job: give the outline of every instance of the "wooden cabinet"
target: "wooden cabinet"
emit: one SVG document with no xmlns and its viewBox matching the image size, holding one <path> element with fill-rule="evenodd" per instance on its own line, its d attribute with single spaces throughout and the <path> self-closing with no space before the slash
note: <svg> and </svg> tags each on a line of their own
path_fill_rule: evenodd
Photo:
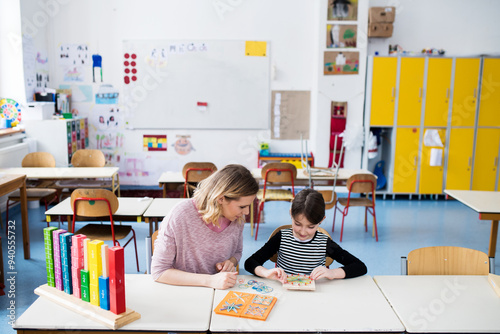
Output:
<svg viewBox="0 0 500 334">
<path fill-rule="evenodd" d="M 478 128 L 477 133 L 473 171 L 472 190 L 492 191 L 496 190 L 497 175 L 500 143 L 500 128 Z"/>
<path fill-rule="evenodd" d="M 417 173 L 419 149 L 419 128 L 398 127 L 396 135 L 396 143 L 394 160 L 393 181 L 393 193 L 415 193 L 417 189 L 416 183 L 417 179 Z"/>
<path fill-rule="evenodd" d="M 477 106 L 478 89 L 480 65 L 480 58 L 457 58 L 455 61 L 453 97 L 451 126 L 474 126 Z"/>
<path fill-rule="evenodd" d="M 398 58 L 394 57 L 377 57 L 373 59 L 373 70 L 371 90 L 371 100 L 370 125 L 375 126 L 392 126 L 394 121 L 394 113 L 396 93 L 397 65 Z"/>
<path fill-rule="evenodd" d="M 425 58 L 401 58 L 400 78 L 399 87 L 397 118 L 397 126 L 420 126 L 422 104 L 423 90 L 425 63 Z"/>
<path fill-rule="evenodd" d="M 448 154 L 445 189 L 454 190 L 469 190 L 471 185 L 472 167 L 474 140 L 474 128 L 451 128 L 450 132 L 448 148 Z"/>
<path fill-rule="evenodd" d="M 424 126 L 429 127 L 446 127 L 448 122 L 449 101 L 451 92 L 451 79 L 453 60 L 452 58 L 431 58 L 428 60 L 426 94 L 425 107 Z"/>
</svg>

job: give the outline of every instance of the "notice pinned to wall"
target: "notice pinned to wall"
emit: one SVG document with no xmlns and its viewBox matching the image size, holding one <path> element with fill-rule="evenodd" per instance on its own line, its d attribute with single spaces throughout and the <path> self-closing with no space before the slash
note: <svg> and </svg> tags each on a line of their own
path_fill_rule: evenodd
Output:
<svg viewBox="0 0 500 334">
<path fill-rule="evenodd" d="M 267 46 L 267 42 L 263 41 L 246 41 L 245 46 L 245 55 L 250 56 L 261 56 L 265 57 L 266 56 Z"/>
<path fill-rule="evenodd" d="M 324 54 L 324 75 L 329 75 L 359 74 L 359 52 L 349 51 L 344 51 L 340 52 L 336 51 L 325 51 Z"/>
<path fill-rule="evenodd" d="M 167 136 L 165 135 L 143 135 L 143 150 L 146 151 L 167 151 Z"/>
<path fill-rule="evenodd" d="M 272 139 L 300 139 L 302 134 L 302 139 L 309 139 L 310 105 L 310 91 L 272 91 L 272 110 L 271 125 Z"/>
</svg>

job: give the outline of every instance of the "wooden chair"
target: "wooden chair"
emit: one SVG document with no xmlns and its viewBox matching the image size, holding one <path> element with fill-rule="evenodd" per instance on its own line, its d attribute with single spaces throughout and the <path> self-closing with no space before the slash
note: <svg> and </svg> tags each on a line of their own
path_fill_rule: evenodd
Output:
<svg viewBox="0 0 500 334">
<path fill-rule="evenodd" d="M 155 240 L 157 239 L 158 235 L 158 230 L 157 230 L 152 234 L 151 238 L 152 248 L 152 253 L 154 253 L 154 248 Z"/>
<path fill-rule="evenodd" d="M 132 232 L 132 237 L 122 246 L 125 247 L 133 240 L 135 248 L 137 271 L 139 271 L 139 267 L 136 238 L 135 232 L 130 225 L 115 225 L 113 219 L 113 215 L 117 210 L 119 206 L 119 201 L 114 193 L 105 189 L 75 189 L 71 195 L 71 202 L 73 213 L 72 233 L 85 235 L 91 239 L 96 239 L 104 241 L 112 240 L 114 246 L 121 244 L 117 241 L 124 239 Z M 76 220 L 77 216 L 82 217 L 108 217 L 111 225 L 103 224 L 88 224 L 74 232 Z"/>
<path fill-rule="evenodd" d="M 373 217 L 373 229 L 372 236 L 373 234 L 378 242 L 378 234 L 376 220 L 375 205 L 375 201 L 376 177 L 371 174 L 354 174 L 347 180 L 348 198 L 339 197 L 337 202 L 343 206 L 343 210 L 340 210 L 337 205 L 334 214 L 334 222 L 332 228 L 332 233 L 334 230 L 336 213 L 337 209 L 343 214 L 341 228 L 340 241 L 342 241 L 343 235 L 344 221 L 350 207 L 365 207 L 365 219 L 364 223 L 365 227 L 365 231 L 367 231 L 367 214 L 370 213 Z M 353 197 L 352 194 L 360 194 L 361 197 Z M 371 195 L 371 199 L 367 196 Z M 364 197 L 361 195 L 367 195 Z"/>
<path fill-rule="evenodd" d="M 58 200 L 59 196 L 57 189 L 49 188 L 45 188 L 45 186 L 50 187 L 50 183 L 45 184 L 43 183 L 32 188 L 28 187 L 27 190 L 27 201 L 39 201 L 43 200 L 45 207 L 46 212 L 49 206 L 48 205 Z M 55 167 L 56 164 L 53 155 L 47 152 L 34 152 L 26 155 L 22 161 L 22 167 L 37 167 L 41 168 L 46 167 Z M 16 190 L 8 196 L 6 208 L 6 220 L 9 221 L 9 208 L 17 202 L 21 202 L 20 195 L 20 191 Z M 47 222 L 47 227 L 49 226 L 49 222 Z"/>
<path fill-rule="evenodd" d="M 486 253 L 476 250 L 462 247 L 442 246 L 435 247 L 426 247 L 413 250 L 409 253 L 407 258 L 403 257 L 402 265 L 406 265 L 406 274 L 411 275 L 489 275 L 489 259 Z M 404 266 L 402 272 L 404 274 Z"/>
<path fill-rule="evenodd" d="M 294 198 L 295 191 L 294 188 L 294 182 L 297 176 L 297 169 L 293 164 L 287 163 L 268 163 L 262 168 L 261 175 L 264 181 L 264 187 L 258 192 L 256 197 L 260 201 L 256 224 L 255 240 L 257 240 L 260 220 L 262 212 L 263 211 L 265 202 L 270 201 L 286 201 L 291 202 Z M 269 186 L 276 186 L 291 185 L 291 190 L 279 189 L 268 189 Z"/>
<path fill-rule="evenodd" d="M 182 174 L 185 180 L 184 187 L 183 198 L 190 198 L 193 191 L 196 187 L 195 184 L 203 180 L 209 176 L 216 171 L 217 171 L 217 167 L 213 163 L 209 162 L 189 162 L 184 165 L 182 170 Z"/>
</svg>

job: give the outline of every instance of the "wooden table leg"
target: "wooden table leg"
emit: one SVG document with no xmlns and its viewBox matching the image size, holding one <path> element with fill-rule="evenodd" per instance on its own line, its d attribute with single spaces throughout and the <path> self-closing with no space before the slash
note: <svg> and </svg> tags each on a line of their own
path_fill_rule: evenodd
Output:
<svg viewBox="0 0 500 334">
<path fill-rule="evenodd" d="M 29 233 L 28 210 L 27 192 L 26 187 L 26 180 L 24 179 L 22 184 L 20 188 L 21 210 L 22 224 L 23 248 L 24 252 L 24 259 L 30 259 L 30 242 Z"/>
<path fill-rule="evenodd" d="M 498 228 L 498 220 L 494 220 L 492 221 L 491 230 L 490 239 L 488 256 L 491 258 L 495 258 L 497 240 Z"/>
<path fill-rule="evenodd" d="M 145 217 L 145 221 L 149 226 L 149 235 L 151 238 L 153 231 L 153 226 L 152 228 L 153 223 L 154 222 L 150 221 L 149 217 Z"/>
</svg>

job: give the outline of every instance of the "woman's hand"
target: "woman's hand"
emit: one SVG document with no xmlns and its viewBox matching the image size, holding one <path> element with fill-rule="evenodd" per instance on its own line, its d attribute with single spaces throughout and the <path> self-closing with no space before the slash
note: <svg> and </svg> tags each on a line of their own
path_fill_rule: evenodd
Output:
<svg viewBox="0 0 500 334">
<path fill-rule="evenodd" d="M 216 269 L 220 272 L 234 272 L 236 271 L 236 267 L 234 263 L 230 259 L 222 262 L 217 263 L 216 265 Z"/>
<path fill-rule="evenodd" d="M 222 290 L 226 289 L 231 288 L 236 284 L 236 280 L 237 276 L 238 273 L 233 271 L 234 272 L 220 272 L 211 276 L 210 288 L 211 287 L 217 289 L 222 289 Z"/>
<path fill-rule="evenodd" d="M 329 269 L 323 266 L 319 266 L 314 269 L 310 275 L 311 279 L 316 280 L 322 278 L 327 278 L 331 280 L 334 279 L 340 279 L 345 278 L 345 271 L 341 268 Z"/>
<path fill-rule="evenodd" d="M 255 269 L 255 274 L 261 277 L 266 278 L 277 280 L 283 283 L 286 283 L 287 279 L 287 275 L 284 271 L 283 269 L 279 268 L 268 269 L 264 267 L 260 266 Z"/>
</svg>

